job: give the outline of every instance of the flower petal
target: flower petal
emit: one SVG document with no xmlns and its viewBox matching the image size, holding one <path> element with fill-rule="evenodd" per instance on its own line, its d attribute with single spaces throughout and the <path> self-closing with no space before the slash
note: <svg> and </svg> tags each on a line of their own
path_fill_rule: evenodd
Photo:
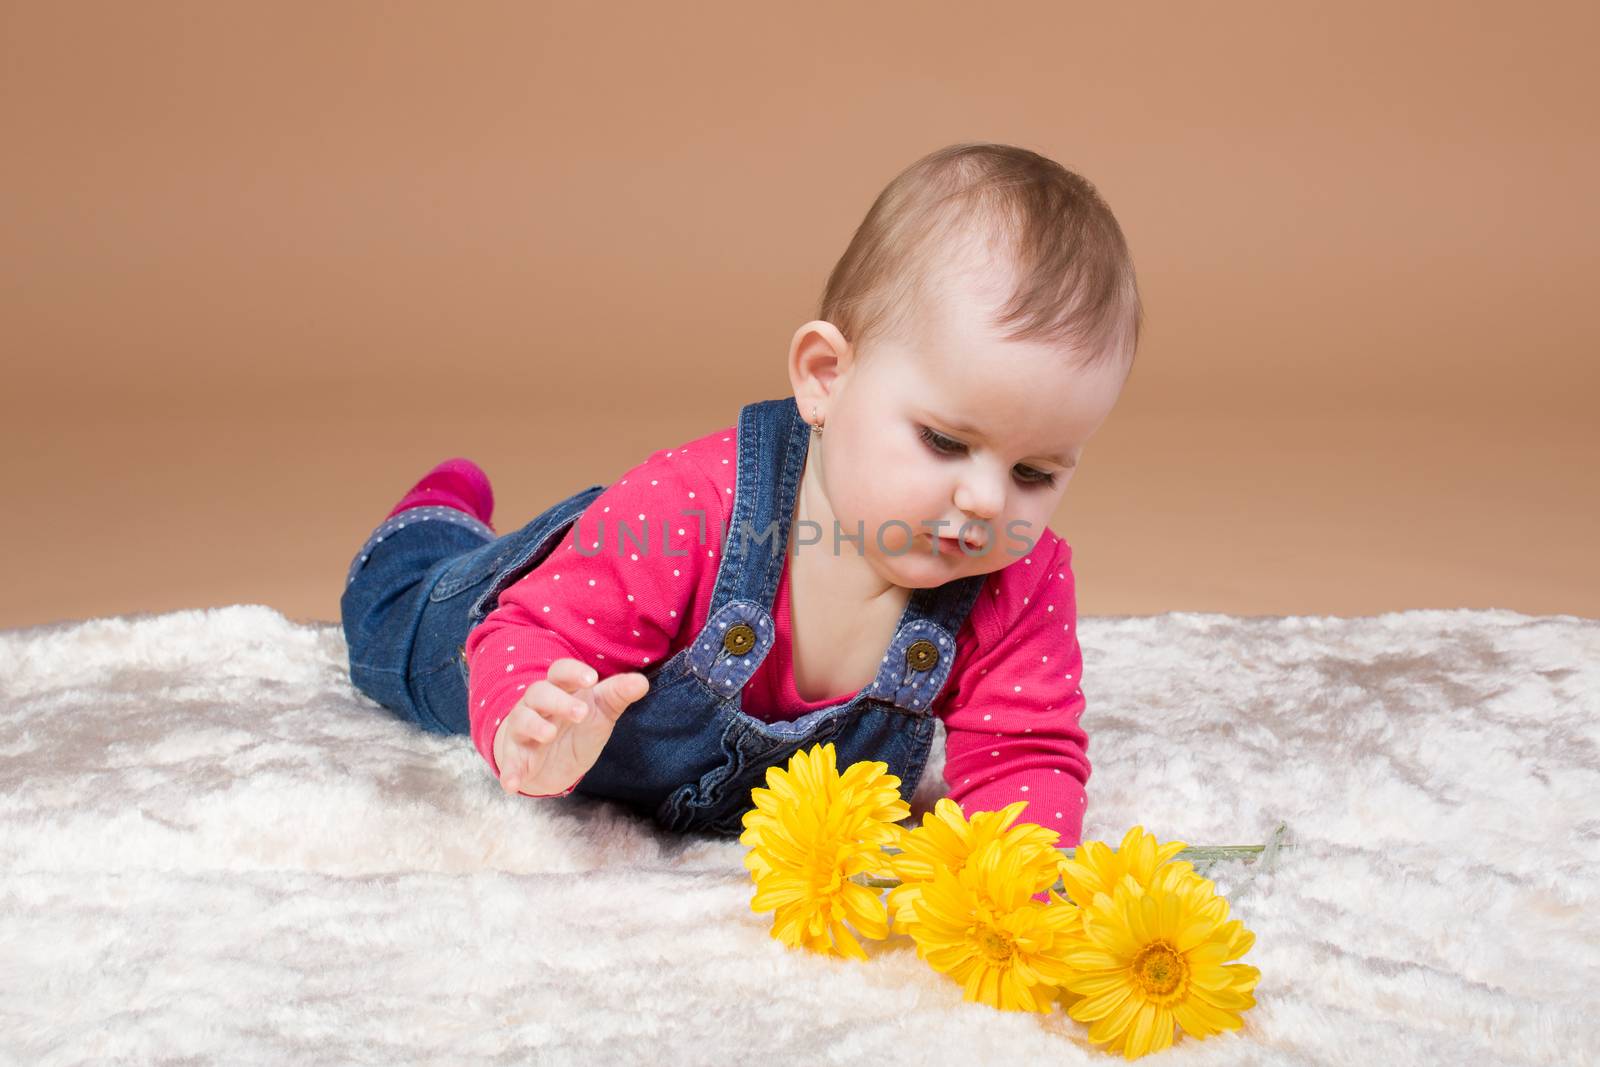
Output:
<svg viewBox="0 0 1600 1067">
<path fill-rule="evenodd" d="M 1070 1016 L 1079 1022 L 1091 1022 L 1112 1014 L 1134 993 L 1132 989 L 1124 979 L 1114 988 L 1093 996 L 1088 996 L 1072 1005 L 1069 1011 Z"/>
</svg>

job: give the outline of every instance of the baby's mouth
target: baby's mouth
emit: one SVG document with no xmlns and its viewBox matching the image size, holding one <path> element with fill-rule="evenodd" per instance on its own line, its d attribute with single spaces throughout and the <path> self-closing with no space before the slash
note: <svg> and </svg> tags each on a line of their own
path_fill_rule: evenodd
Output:
<svg viewBox="0 0 1600 1067">
<path fill-rule="evenodd" d="M 940 555 L 954 555 L 963 556 L 981 553 L 982 547 L 968 542 L 964 543 L 956 538 L 940 536 L 934 539 Z"/>
</svg>

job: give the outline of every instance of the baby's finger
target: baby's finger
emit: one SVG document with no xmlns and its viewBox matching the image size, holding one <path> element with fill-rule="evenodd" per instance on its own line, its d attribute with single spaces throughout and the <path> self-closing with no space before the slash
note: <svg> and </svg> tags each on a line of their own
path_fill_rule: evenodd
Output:
<svg viewBox="0 0 1600 1067">
<path fill-rule="evenodd" d="M 525 706 L 517 716 L 515 721 L 512 725 L 513 739 L 522 743 L 545 743 L 555 738 L 559 732 L 559 728 L 533 707 Z"/>
<path fill-rule="evenodd" d="M 605 716 L 614 722 L 630 704 L 643 697 L 650 687 L 649 679 L 640 672 L 629 672 L 610 676 L 594 689 L 596 705 Z"/>
<path fill-rule="evenodd" d="M 572 657 L 560 657 L 552 663 L 547 673 L 547 680 L 569 694 L 575 694 L 580 690 L 594 685 L 598 679 L 598 674 L 593 668 Z"/>
<path fill-rule="evenodd" d="M 588 703 L 583 696 L 575 696 L 545 680 L 541 680 L 527 691 L 526 704 L 551 720 L 581 721 L 588 708 Z"/>
<path fill-rule="evenodd" d="M 499 780 L 502 787 L 508 794 L 518 795 L 523 780 L 530 766 L 530 762 L 524 753 L 514 743 L 507 746 L 503 759 L 499 761 Z"/>
</svg>

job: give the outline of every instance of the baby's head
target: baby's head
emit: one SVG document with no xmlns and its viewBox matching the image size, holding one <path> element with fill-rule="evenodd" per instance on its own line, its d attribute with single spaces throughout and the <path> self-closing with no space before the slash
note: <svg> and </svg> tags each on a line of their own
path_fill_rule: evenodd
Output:
<svg viewBox="0 0 1600 1067">
<path fill-rule="evenodd" d="M 790 379 L 801 415 L 825 431 L 812 439 L 814 474 L 843 536 L 864 531 L 861 552 L 886 581 L 915 589 L 1006 567 L 1041 536 L 1095 430 L 1108 416 L 1131 370 L 1143 316 L 1131 257 L 1116 218 L 1088 181 L 1034 152 L 1006 145 L 960 143 L 935 152 L 908 167 L 880 194 L 827 282 L 818 317 L 795 331 L 789 355 Z M 939 536 L 963 537 L 969 548 L 934 544 Z M 818 548 L 832 548 L 832 531 L 825 531 Z"/>
</svg>

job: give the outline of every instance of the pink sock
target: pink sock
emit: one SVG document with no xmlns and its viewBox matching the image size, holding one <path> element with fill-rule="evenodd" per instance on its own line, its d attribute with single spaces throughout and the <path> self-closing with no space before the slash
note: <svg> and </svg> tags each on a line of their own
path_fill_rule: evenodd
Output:
<svg viewBox="0 0 1600 1067">
<path fill-rule="evenodd" d="M 410 508 L 422 506 L 449 506 L 465 512 L 494 529 L 491 521 L 494 508 L 494 497 L 489 478 L 479 466 L 470 460 L 458 457 L 443 461 L 430 470 L 407 492 L 387 515 L 386 519 Z"/>
</svg>

